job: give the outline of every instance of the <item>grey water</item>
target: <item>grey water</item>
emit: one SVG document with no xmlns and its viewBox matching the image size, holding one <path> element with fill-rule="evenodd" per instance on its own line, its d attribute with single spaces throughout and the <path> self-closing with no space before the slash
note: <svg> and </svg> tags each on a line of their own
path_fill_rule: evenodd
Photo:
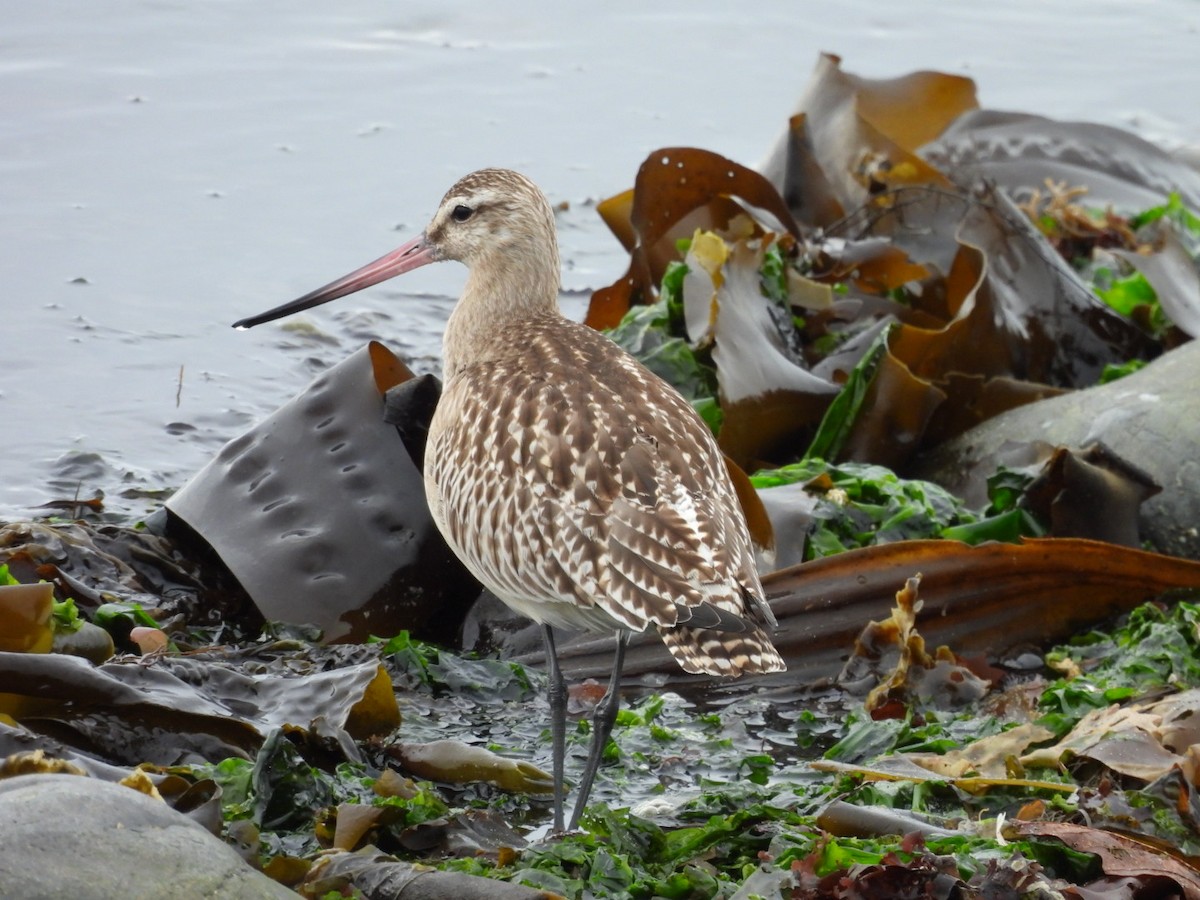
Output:
<svg viewBox="0 0 1200 900">
<path fill-rule="evenodd" d="M 472 169 L 496 164 L 523 170 L 566 208 L 560 217 L 566 308 L 581 316 L 588 293 L 622 275 L 626 258 L 593 211 L 594 201 L 629 187 L 643 157 L 659 146 L 698 145 L 751 165 L 764 156 L 792 109 L 820 52 L 836 52 L 849 72 L 876 78 L 931 68 L 973 77 L 985 106 L 1119 125 L 1169 147 L 1200 144 L 1200 3 L 1195 0 L 1012 0 L 1008 3 L 761 2 L 752 6 L 673 0 L 656 4 L 413 3 L 373 0 L 110 0 L 94 3 L 6 3 L 0 42 L 0 454 L 0 519 L 27 517 L 48 500 L 105 493 L 108 516 L 127 522 L 153 509 L 227 441 L 370 337 L 380 337 L 421 369 L 436 368 L 442 323 L 464 277 L 456 266 L 433 267 L 298 317 L 306 327 L 277 323 L 239 334 L 228 323 L 294 297 L 381 254 L 419 230 L 449 183 Z"/>
</svg>

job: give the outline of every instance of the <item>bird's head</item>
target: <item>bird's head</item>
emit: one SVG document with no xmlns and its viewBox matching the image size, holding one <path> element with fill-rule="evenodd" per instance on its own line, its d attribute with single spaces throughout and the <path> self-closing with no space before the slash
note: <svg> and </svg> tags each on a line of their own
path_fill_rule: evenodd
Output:
<svg viewBox="0 0 1200 900">
<path fill-rule="evenodd" d="M 515 281 L 530 281 L 536 277 L 553 282 L 552 290 L 557 289 L 558 259 L 553 210 L 543 193 L 531 180 L 514 171 L 503 169 L 482 169 L 463 177 L 446 193 L 430 223 L 420 235 L 382 257 L 291 302 L 234 323 L 234 328 L 248 328 L 334 300 L 427 264 L 444 260 L 458 260 L 474 270 L 506 273 Z"/>
<path fill-rule="evenodd" d="M 444 196 L 423 237 L 437 259 L 452 259 L 473 266 L 490 259 L 508 259 L 546 252 L 547 248 L 555 244 L 555 229 L 553 213 L 545 196 L 531 180 L 514 171 L 502 169 L 485 169 L 470 174 L 459 180 Z"/>
</svg>

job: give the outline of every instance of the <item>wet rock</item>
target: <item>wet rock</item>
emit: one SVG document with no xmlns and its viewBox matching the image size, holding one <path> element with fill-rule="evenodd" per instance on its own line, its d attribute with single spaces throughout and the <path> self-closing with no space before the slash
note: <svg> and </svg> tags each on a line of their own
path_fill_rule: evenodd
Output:
<svg viewBox="0 0 1200 900">
<path fill-rule="evenodd" d="M 1141 504 L 1140 535 L 1163 553 L 1200 560 L 1200 395 L 1195 388 L 1200 381 L 1200 343 L 1192 342 L 1166 354 L 1138 372 L 1110 384 L 1070 393 L 1014 409 L 995 417 L 935 449 L 922 460 L 914 475 L 937 482 L 972 503 L 981 497 L 985 479 L 1022 444 L 1037 442 L 1081 448 L 1098 442 L 1141 469 L 1162 487 L 1162 492 Z"/>
<path fill-rule="evenodd" d="M 86 777 L 66 775 L 25 775 L 0 782 L 0 819 L 4 824 L 5 839 L 0 845 L 0 895 L 30 900 L 69 897 L 79 899 L 143 896 L 165 900 L 204 897 L 210 900 L 296 897 L 294 893 L 247 865 L 234 850 L 196 823 L 157 800 L 132 789 Z"/>
</svg>

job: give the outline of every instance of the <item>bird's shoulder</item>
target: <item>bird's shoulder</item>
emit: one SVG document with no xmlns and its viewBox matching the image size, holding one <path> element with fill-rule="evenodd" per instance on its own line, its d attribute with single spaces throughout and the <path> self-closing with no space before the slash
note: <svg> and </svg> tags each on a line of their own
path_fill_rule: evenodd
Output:
<svg viewBox="0 0 1200 900">
<path fill-rule="evenodd" d="M 481 501 L 512 512 L 510 527 L 525 538 L 523 546 L 542 548 L 528 556 L 551 592 L 589 607 L 596 603 L 624 626 L 639 630 L 651 622 L 668 627 L 691 620 L 698 627 L 732 628 L 746 615 L 745 592 L 760 593 L 749 540 L 716 440 L 686 400 L 602 335 L 572 323 L 544 331 L 526 330 L 510 352 L 459 370 L 443 395 L 433 477 L 467 546 Z M 506 557 L 493 561 L 497 571 L 514 569 L 517 564 Z"/>
<path fill-rule="evenodd" d="M 507 352 L 461 371 L 447 387 L 446 427 L 457 425 L 477 453 L 522 463 L 522 471 L 539 478 L 549 475 L 551 484 L 568 489 L 584 474 L 588 481 L 606 481 L 596 469 L 601 469 L 649 489 L 672 472 L 689 490 L 710 491 L 723 461 L 711 432 L 682 396 L 605 336 L 579 323 L 563 319 L 535 323 L 513 338 Z"/>
</svg>

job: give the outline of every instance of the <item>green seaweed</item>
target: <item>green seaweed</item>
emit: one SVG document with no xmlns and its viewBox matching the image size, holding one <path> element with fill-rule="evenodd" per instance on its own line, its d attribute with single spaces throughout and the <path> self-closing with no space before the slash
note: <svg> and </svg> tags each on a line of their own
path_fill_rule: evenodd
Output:
<svg viewBox="0 0 1200 900">
<path fill-rule="evenodd" d="M 1088 817 L 1154 834 L 1192 853 L 1197 842 L 1177 802 L 1182 785 L 1167 779 L 1138 790 L 1076 784 L 1068 770 L 1041 770 L 1038 779 L 1069 784 L 1075 793 L 1005 783 L 971 795 L 930 774 L 926 781 L 875 781 L 847 772 L 822 775 L 805 763 L 826 746 L 825 759 L 862 767 L 899 753 L 937 754 L 962 748 L 1017 724 L 984 702 L 955 711 L 914 707 L 899 719 L 873 719 L 850 701 L 827 695 L 818 703 L 779 703 L 760 696 L 740 697 L 715 709 L 667 691 L 626 698 L 597 787 L 600 800 L 584 812 L 580 833 L 548 837 L 513 852 L 447 858 L 405 849 L 413 829 L 446 829 L 463 809 L 492 810 L 519 827 L 545 820 L 546 800 L 506 794 L 493 788 L 416 783 L 402 796 L 379 797 L 372 788 L 382 769 L 370 762 L 323 765 L 284 731 L 273 732 L 255 758 L 172 770 L 219 783 L 226 822 L 247 818 L 261 828 L 259 856 L 314 857 L 323 845 L 320 835 L 341 803 L 372 804 L 387 812 L 372 829 L 370 840 L 388 852 L 436 866 L 575 896 L 602 898 L 731 897 L 755 872 L 775 873 L 782 882 L 876 869 L 885 872 L 947 870 L 969 885 L 999 882 L 1035 862 L 1044 876 L 1082 883 L 1096 874 L 1097 859 L 1052 840 L 995 837 L 995 819 L 1040 796 L 1051 817 Z M 1108 631 L 1094 631 L 1050 652 L 1055 665 L 1070 660 L 1086 674 L 1046 684 L 1033 715 L 1060 735 L 1091 709 L 1169 686 L 1200 685 L 1200 606 L 1184 602 L 1167 609 L 1148 604 Z M 484 727 L 502 743 L 543 755 L 548 738 L 540 712 L 531 717 L 527 705 L 540 697 L 542 674 L 492 660 L 463 657 L 402 636 L 381 642 L 389 664 L 420 675 L 404 695 L 407 728 L 439 737 L 476 734 Z M 896 835 L 834 837 L 818 825 L 820 811 L 833 800 L 895 812 L 899 821 L 964 822 L 961 833 L 914 840 Z M 996 494 L 1003 506 L 1019 496 L 1019 479 L 998 477 Z M 586 747 L 586 716 L 569 744 L 576 763 Z M 649 817 L 637 809 L 643 801 L 666 803 Z"/>
<path fill-rule="evenodd" d="M 836 459 L 852 433 L 855 422 L 863 408 L 871 385 L 888 350 L 888 339 L 893 326 L 889 326 L 879 333 L 853 368 L 846 381 L 826 411 L 810 444 L 804 454 L 803 459 Z"/>
<path fill-rule="evenodd" d="M 719 402 L 715 368 L 707 351 L 694 348 L 687 337 L 682 304 L 682 286 L 688 267 L 681 262 L 672 262 L 664 273 L 658 301 L 650 305 L 632 307 L 617 325 L 607 332 L 608 336 L 653 372 L 673 386 L 689 401 L 715 434 L 719 431 L 723 418 Z"/>
<path fill-rule="evenodd" d="M 1200 217 L 1187 208 L 1178 192 L 1170 192 L 1166 203 L 1148 209 L 1136 214 L 1130 218 L 1130 227 L 1137 230 L 1149 224 L 1163 220 L 1171 222 L 1181 234 L 1200 238 Z"/>
<path fill-rule="evenodd" d="M 778 469 L 757 471 L 750 480 L 758 490 L 795 483 L 812 485 L 811 491 L 818 496 L 805 549 L 805 559 L 823 557 L 851 549 L 902 540 L 945 538 L 974 542 L 1002 539 L 1014 540 L 1027 531 L 1021 513 L 996 512 L 989 516 L 972 512 L 963 502 L 932 482 L 900 478 L 887 467 L 860 463 L 832 464 L 820 458 L 810 458 Z"/>
<path fill-rule="evenodd" d="M 1060 668 L 1068 661 L 1082 672 L 1078 676 L 1056 679 L 1046 687 L 1040 702 L 1043 718 L 1040 722 L 1063 734 L 1088 712 L 1160 689 L 1185 685 L 1200 686 L 1200 605 L 1181 600 L 1168 608 L 1149 603 L 1132 611 L 1122 625 L 1109 632 L 1093 631 L 1080 636 L 1070 643 L 1053 649 L 1046 656 L 1048 665 Z"/>
<path fill-rule="evenodd" d="M 1143 368 L 1147 365 L 1147 361 L 1140 359 L 1133 359 L 1121 364 L 1106 364 L 1097 383 L 1106 384 L 1118 380 Z"/>
<path fill-rule="evenodd" d="M 56 633 L 70 634 L 78 631 L 86 620 L 81 617 L 79 613 L 73 598 L 69 597 L 62 601 L 52 600 L 51 624 L 53 629 Z M 22 584 L 17 578 L 12 575 L 7 564 L 0 564 L 0 586 L 8 586 Z"/>
</svg>

